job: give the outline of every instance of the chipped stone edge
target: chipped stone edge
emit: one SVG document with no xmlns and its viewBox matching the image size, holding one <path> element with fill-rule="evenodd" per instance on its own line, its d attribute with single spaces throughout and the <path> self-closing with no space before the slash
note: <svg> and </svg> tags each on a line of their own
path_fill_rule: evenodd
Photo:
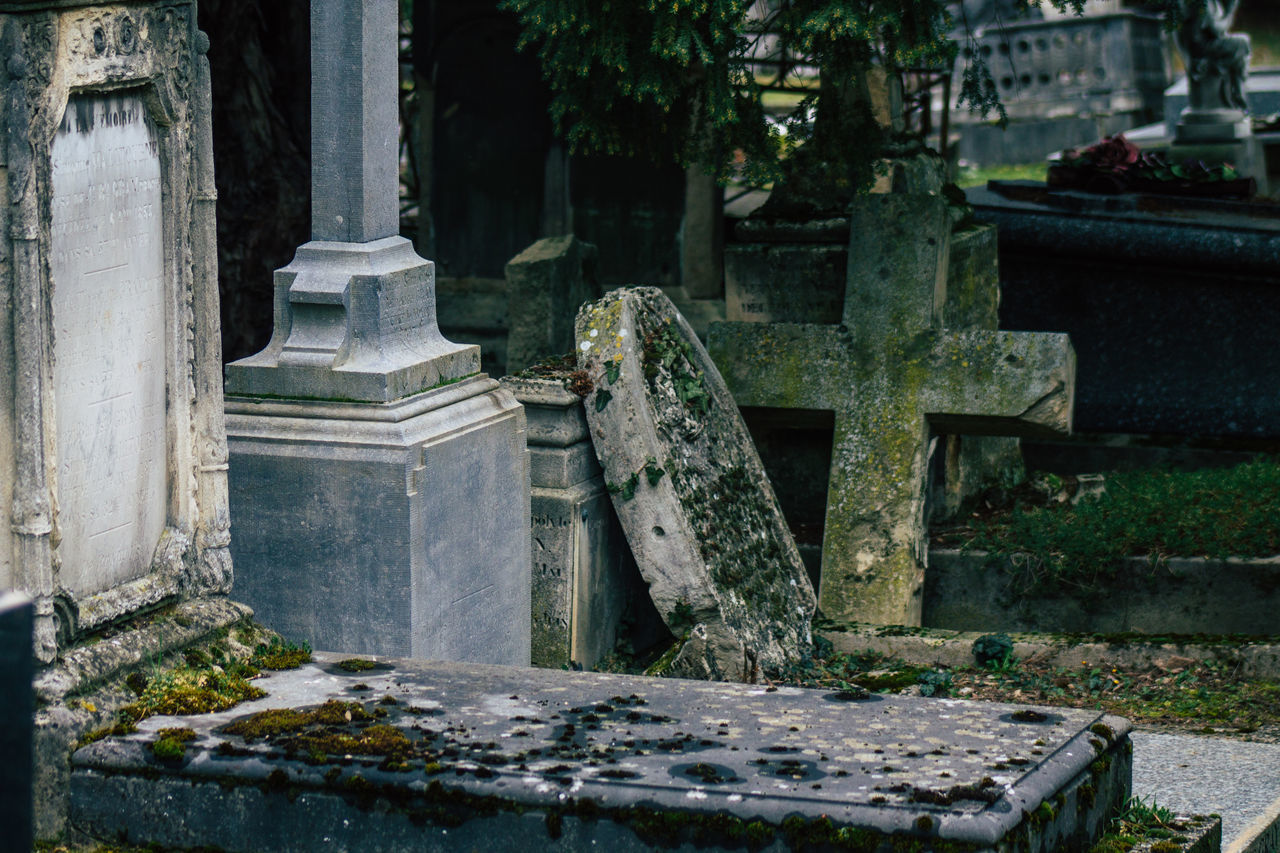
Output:
<svg viewBox="0 0 1280 853">
<path fill-rule="evenodd" d="M 243 619 L 252 618 L 253 612 L 249 607 L 224 597 L 195 599 L 180 603 L 165 618 L 92 644 L 80 646 L 66 653 L 59 662 L 40 673 L 34 681 L 36 701 L 46 704 L 60 703 L 66 696 L 82 693 L 127 669 L 148 661 L 165 652 L 197 642 L 212 632 Z"/>
</svg>

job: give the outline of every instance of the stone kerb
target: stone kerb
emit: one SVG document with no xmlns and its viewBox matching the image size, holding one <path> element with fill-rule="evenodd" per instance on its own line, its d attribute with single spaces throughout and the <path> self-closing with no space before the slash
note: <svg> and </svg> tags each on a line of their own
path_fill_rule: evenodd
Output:
<svg viewBox="0 0 1280 853">
<path fill-rule="evenodd" d="M 231 583 L 218 323 L 211 146 L 207 145 L 210 95 L 208 68 L 192 2 L 127 4 L 6 4 L 0 15 L 4 58 L 5 188 L 0 197 L 0 289 L 12 296 L 12 310 L 0 333 L 0 376 L 8 396 L 0 411 L 0 453 L 7 471 L 0 497 L 7 522 L 0 526 L 0 588 L 21 588 L 35 599 L 35 658 L 46 664 L 83 633 L 174 599 L 227 591 Z"/>
<path fill-rule="evenodd" d="M 592 439 L 619 517 L 657 609 L 674 633 L 687 639 L 670 668 L 673 675 L 753 681 L 763 668 L 777 667 L 797 658 L 809 643 L 814 598 L 805 570 L 738 410 L 704 348 L 668 299 L 656 288 L 619 289 L 580 310 L 576 325 L 579 361 L 594 385 L 584 401 Z"/>
</svg>

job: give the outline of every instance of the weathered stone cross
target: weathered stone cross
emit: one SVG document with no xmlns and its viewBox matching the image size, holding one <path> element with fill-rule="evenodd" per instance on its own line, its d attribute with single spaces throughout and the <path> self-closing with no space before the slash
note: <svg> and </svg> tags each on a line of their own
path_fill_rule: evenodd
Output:
<svg viewBox="0 0 1280 853">
<path fill-rule="evenodd" d="M 1070 432 L 1076 359 L 1066 334 L 944 329 L 941 320 L 945 303 L 950 224 L 944 199 L 937 196 L 891 194 L 860 197 L 852 206 L 850 257 L 842 325 L 722 323 L 711 326 L 709 349 L 739 405 L 835 411 L 835 429 L 828 492 L 819 605 L 825 615 L 835 620 L 920 625 L 923 581 L 927 557 L 924 510 L 932 436 L 938 434 L 1034 436 Z"/>
<path fill-rule="evenodd" d="M 292 263 L 275 274 L 275 325 L 272 340 L 262 352 L 227 366 L 227 393 L 386 403 L 478 372 L 479 348 L 448 342 L 437 329 L 433 266 L 416 255 L 410 242 L 399 235 L 397 64 L 395 48 L 398 7 L 393 0 L 314 0 L 311 5 L 312 75 L 312 241 L 300 247 Z"/>
</svg>

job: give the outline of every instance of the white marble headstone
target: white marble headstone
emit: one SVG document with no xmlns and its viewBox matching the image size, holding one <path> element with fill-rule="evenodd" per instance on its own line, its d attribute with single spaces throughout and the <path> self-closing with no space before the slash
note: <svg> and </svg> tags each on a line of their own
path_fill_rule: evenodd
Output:
<svg viewBox="0 0 1280 853">
<path fill-rule="evenodd" d="M 61 582 L 76 594 L 93 594 L 147 574 L 166 521 L 166 326 L 160 156 L 156 136 L 138 94 L 73 95 L 52 146 L 52 264 L 53 367 Z"/>
</svg>

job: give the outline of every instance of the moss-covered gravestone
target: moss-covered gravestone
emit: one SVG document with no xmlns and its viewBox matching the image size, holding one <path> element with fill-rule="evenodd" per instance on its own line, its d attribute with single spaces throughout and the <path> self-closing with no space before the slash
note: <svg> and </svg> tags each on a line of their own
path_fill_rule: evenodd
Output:
<svg viewBox="0 0 1280 853">
<path fill-rule="evenodd" d="M 835 427 L 824 535 L 820 603 L 825 615 L 838 620 L 919 625 L 926 554 L 924 511 L 932 438 L 938 434 L 1027 436 L 1065 433 L 1070 431 L 1076 358 L 1065 334 L 944 329 L 950 224 L 944 199 L 936 195 L 861 196 L 851 207 L 850 259 L 841 325 L 730 323 L 712 325 L 708 344 L 740 404 L 789 409 L 833 410 Z"/>
<path fill-rule="evenodd" d="M 576 325 L 579 361 L 595 385 L 584 401 L 592 438 L 617 512 L 656 607 L 674 633 L 686 640 L 665 673 L 716 679 L 753 680 L 762 668 L 776 667 L 797 658 L 809 642 L 815 595 L 738 409 L 703 346 L 667 298 L 656 288 L 619 289 L 580 309 Z"/>
</svg>

